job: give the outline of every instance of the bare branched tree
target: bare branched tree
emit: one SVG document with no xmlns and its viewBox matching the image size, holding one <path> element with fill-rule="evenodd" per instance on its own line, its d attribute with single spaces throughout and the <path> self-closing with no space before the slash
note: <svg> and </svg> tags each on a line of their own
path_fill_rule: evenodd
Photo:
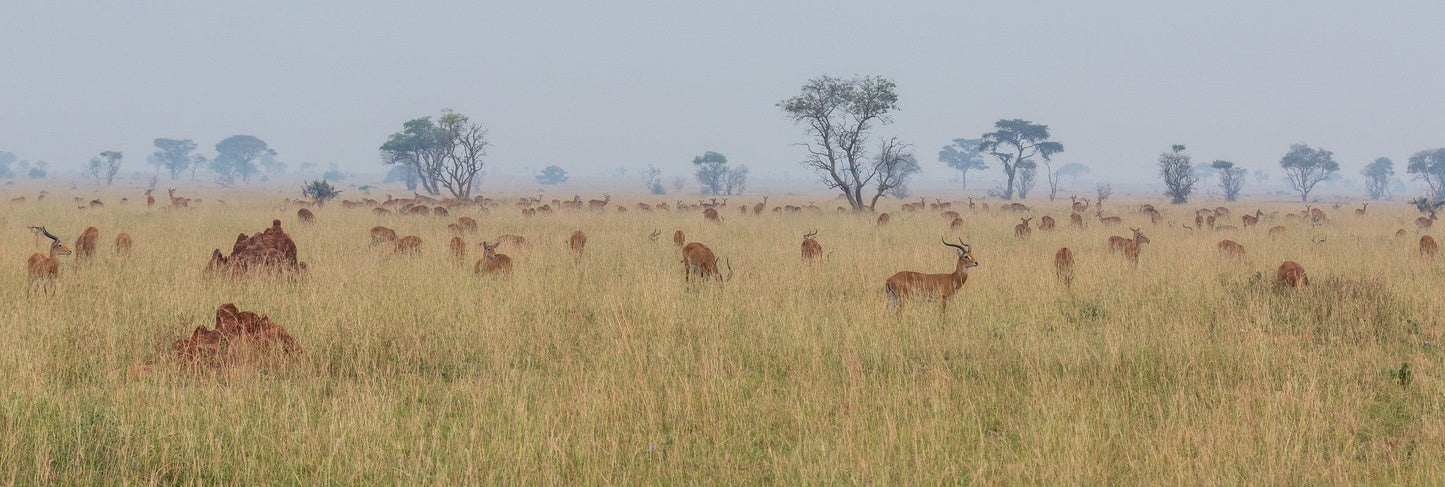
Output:
<svg viewBox="0 0 1445 487">
<path fill-rule="evenodd" d="M 1057 194 L 1059 182 L 1061 178 L 1057 170 L 1052 167 L 1052 162 L 1047 159 L 1043 159 L 1042 161 L 1044 165 L 1050 192 L 1048 197 L 1051 202 L 1055 200 Z"/>
<path fill-rule="evenodd" d="M 802 88 L 800 94 L 776 104 L 796 123 L 805 126 L 813 141 L 801 144 L 807 148 L 809 156 L 802 164 L 818 172 L 822 183 L 843 193 L 854 211 L 865 211 L 863 189 L 873 183 L 878 167 L 868 156 L 866 146 L 869 133 L 876 124 L 891 124 L 890 113 L 897 109 L 897 96 L 894 91 L 895 85 L 891 80 L 876 76 L 842 79 L 829 76 L 822 76 L 810 80 Z"/>
<path fill-rule="evenodd" d="M 1212 163 L 1211 167 L 1217 170 L 1219 174 L 1219 185 L 1221 190 L 1224 194 L 1227 201 L 1236 201 L 1241 190 L 1247 172 L 1245 169 L 1237 167 L 1230 161 L 1218 160 Z"/>
<path fill-rule="evenodd" d="M 107 185 L 111 185 L 123 158 L 123 154 L 118 151 L 104 151 L 98 157 L 94 157 L 89 161 L 88 170 L 92 176 L 96 179 L 98 184 L 103 179 Z"/>
<path fill-rule="evenodd" d="M 1184 153 L 1186 149 L 1185 145 L 1176 144 L 1171 147 L 1171 152 L 1160 153 L 1158 162 L 1161 178 L 1166 186 L 1165 195 L 1169 197 L 1172 204 L 1182 204 L 1187 202 L 1189 196 L 1199 179 L 1193 172 L 1190 156 Z"/>
<path fill-rule="evenodd" d="M 653 165 L 649 165 L 646 171 L 643 172 L 643 185 L 650 194 L 661 195 L 666 193 L 662 183 L 661 170 L 657 168 Z"/>
<path fill-rule="evenodd" d="M 487 139 L 487 131 L 479 124 L 471 122 L 468 117 L 447 109 L 438 120 L 437 126 L 441 148 L 440 166 L 436 169 L 437 181 L 456 198 L 465 199 L 470 198 L 474 180 L 484 167 L 483 159 L 490 144 Z"/>
<path fill-rule="evenodd" d="M 873 211 L 876 207 L 877 199 L 886 194 L 896 194 L 901 190 L 906 191 L 907 180 L 920 169 L 911 150 L 911 144 L 902 143 L 896 136 L 883 141 L 880 145 L 879 152 L 874 161 L 873 167 L 866 180 L 876 180 L 876 191 L 869 203 L 869 210 Z"/>
<path fill-rule="evenodd" d="M 1112 186 L 1108 183 L 1097 183 L 1095 188 L 1096 192 L 1096 197 L 1098 201 L 1103 201 L 1108 199 L 1112 194 Z"/>
</svg>

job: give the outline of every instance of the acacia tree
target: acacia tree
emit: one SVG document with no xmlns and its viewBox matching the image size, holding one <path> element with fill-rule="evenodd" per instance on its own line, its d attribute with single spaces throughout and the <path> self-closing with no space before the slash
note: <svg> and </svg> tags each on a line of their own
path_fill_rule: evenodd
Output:
<svg viewBox="0 0 1445 487">
<path fill-rule="evenodd" d="M 722 154 L 712 151 L 707 151 L 702 155 L 695 157 L 691 162 L 697 167 L 695 176 L 703 195 L 711 194 L 716 195 L 722 195 L 729 170 L 727 166 L 727 158 Z"/>
<path fill-rule="evenodd" d="M 1079 177 L 1089 173 L 1089 167 L 1079 163 L 1070 163 L 1063 166 L 1057 170 L 1057 174 L 1061 177 L 1068 177 L 1075 183 L 1079 183 Z"/>
<path fill-rule="evenodd" d="M 749 171 L 746 165 L 741 165 L 728 171 L 725 178 L 725 186 L 726 194 L 730 196 L 735 194 L 740 195 L 746 187 Z"/>
<path fill-rule="evenodd" d="M 1420 151 L 1410 157 L 1406 173 L 1413 175 L 1418 180 L 1424 182 L 1429 189 L 1429 196 L 1431 200 L 1436 201 L 1445 200 L 1445 148 Z"/>
<path fill-rule="evenodd" d="M 980 148 L 982 139 L 971 139 L 959 138 L 953 140 L 951 144 L 944 146 L 938 155 L 939 161 L 960 172 L 961 189 L 967 189 L 967 172 L 974 169 L 987 170 L 987 165 L 983 156 L 983 152 Z"/>
<path fill-rule="evenodd" d="M 566 171 L 558 166 L 552 165 L 543 169 L 540 173 L 535 176 L 536 181 L 540 184 L 549 185 L 554 185 L 564 183 L 568 178 Z"/>
<path fill-rule="evenodd" d="M 795 123 L 805 125 L 812 140 L 801 144 L 807 148 L 809 155 L 801 164 L 818 172 L 821 180 L 827 187 L 840 190 L 854 211 L 865 211 L 863 189 L 891 175 L 878 172 L 895 166 L 876 163 L 880 159 L 868 157 L 866 145 L 869 134 L 876 124 L 891 124 L 890 113 L 898 108 L 894 82 L 883 77 L 871 76 L 842 79 L 825 75 L 808 81 L 797 96 L 782 101 L 777 104 Z"/>
<path fill-rule="evenodd" d="M 1028 167 L 1030 172 L 1035 166 L 1034 157 L 1049 161 L 1054 154 L 1061 153 L 1065 149 L 1061 143 L 1048 140 L 1050 136 L 1048 126 L 1020 119 L 1000 120 L 995 123 L 996 131 L 983 134 L 980 150 L 989 153 L 999 160 L 1007 177 L 1007 182 L 1003 198 L 1007 200 L 1012 199 L 1015 189 L 1015 182 L 1019 170 Z M 1028 191 L 1020 190 L 1021 198 Z"/>
<path fill-rule="evenodd" d="M 93 177 L 97 180 L 97 185 L 104 178 L 106 185 L 111 185 L 114 177 L 118 171 L 123 157 L 123 153 L 116 151 L 103 151 L 98 157 L 94 157 L 89 160 L 88 170 Z"/>
<path fill-rule="evenodd" d="M 1389 158 L 1384 157 L 1380 157 L 1363 168 L 1361 173 L 1365 178 L 1366 191 L 1372 200 L 1378 200 L 1382 197 L 1388 195 L 1388 186 L 1389 178 L 1394 175 L 1393 164 Z"/>
<path fill-rule="evenodd" d="M 218 154 L 212 162 L 212 169 L 218 173 L 218 182 L 224 185 L 233 184 L 235 176 L 240 176 L 243 182 L 248 182 L 250 177 L 259 172 L 254 162 L 264 156 L 275 156 L 276 152 L 260 139 L 249 135 L 234 135 L 216 144 L 215 148 Z"/>
<path fill-rule="evenodd" d="M 1210 166 L 1218 171 L 1220 189 L 1225 195 L 1227 201 L 1236 201 L 1241 190 L 1244 179 L 1248 172 L 1245 169 L 1236 167 L 1232 162 L 1223 160 L 1216 160 Z"/>
<path fill-rule="evenodd" d="M 442 161 L 444 157 L 440 131 L 430 117 L 421 117 L 404 122 L 402 132 L 393 133 L 379 149 L 383 164 L 409 167 L 424 190 L 429 194 L 435 195 L 440 194 L 438 182 Z"/>
<path fill-rule="evenodd" d="M 1291 150 L 1281 159 L 1280 164 L 1285 170 L 1288 181 L 1292 188 L 1301 194 L 1301 202 L 1307 202 L 1309 194 L 1316 184 L 1329 178 L 1331 174 L 1339 170 L 1339 164 L 1333 160 L 1331 151 L 1312 148 L 1305 144 L 1291 144 Z"/>
<path fill-rule="evenodd" d="M 175 180 L 182 173 L 192 166 L 201 164 L 206 159 L 195 153 L 198 144 L 189 139 L 182 140 L 162 138 L 155 138 L 153 144 L 158 150 L 151 155 L 157 163 L 169 171 L 171 180 Z"/>
<path fill-rule="evenodd" d="M 1172 204 L 1182 204 L 1187 202 L 1188 198 L 1199 178 L 1193 173 L 1190 156 L 1184 153 L 1186 149 L 1185 145 L 1176 144 L 1171 146 L 1171 152 L 1161 153 L 1158 160 L 1160 176 L 1166 186 L 1165 195 L 1169 197 Z"/>
</svg>

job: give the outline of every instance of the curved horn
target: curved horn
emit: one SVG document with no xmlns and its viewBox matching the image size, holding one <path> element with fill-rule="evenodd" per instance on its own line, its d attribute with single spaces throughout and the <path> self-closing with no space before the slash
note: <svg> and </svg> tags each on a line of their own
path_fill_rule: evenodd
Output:
<svg viewBox="0 0 1445 487">
<path fill-rule="evenodd" d="M 972 252 L 971 251 L 971 245 L 963 242 L 960 237 L 959 242 L 962 246 L 963 246 L 964 250 Z"/>
<path fill-rule="evenodd" d="M 32 226 L 28 228 L 34 229 L 38 229 L 46 237 L 59 242 L 59 238 L 49 233 L 44 226 L 36 227 Z"/>
<path fill-rule="evenodd" d="M 961 251 L 966 251 L 968 250 L 964 247 L 947 242 L 942 236 L 941 241 L 944 245 L 955 248 Z"/>
</svg>

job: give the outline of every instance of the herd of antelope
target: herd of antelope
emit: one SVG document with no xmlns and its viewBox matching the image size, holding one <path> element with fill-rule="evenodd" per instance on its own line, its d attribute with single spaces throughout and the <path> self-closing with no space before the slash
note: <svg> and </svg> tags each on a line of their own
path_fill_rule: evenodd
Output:
<svg viewBox="0 0 1445 487">
<path fill-rule="evenodd" d="M 956 252 L 954 270 L 946 273 L 897 272 L 883 282 L 889 308 L 901 309 L 904 302 L 915 297 L 937 300 L 945 312 L 949 300 L 966 284 L 971 269 L 979 265 L 970 245 L 960 240 L 954 244 L 945 239 L 942 243 Z M 51 241 L 48 252 L 32 254 L 26 264 L 33 285 L 53 294 L 62 256 L 74 255 L 78 262 L 95 255 L 100 230 L 88 226 L 70 248 L 43 226 L 31 226 L 38 242 L 42 235 Z M 487 212 L 498 206 L 494 200 L 480 196 L 472 200 L 440 200 L 416 194 L 414 198 L 396 199 L 389 196 L 383 203 L 372 199 L 342 202 L 343 208 L 371 208 L 376 215 L 414 215 L 447 217 L 459 207 L 472 206 Z M 724 280 L 718 258 L 706 244 L 688 240 L 682 230 L 675 230 L 672 241 L 679 248 L 685 281 L 697 278 Z M 528 239 L 510 234 L 479 242 L 482 253 L 472 266 L 473 274 L 510 277 L 514 268 L 514 258 L 497 251 L 504 243 L 510 248 L 529 248 Z M 1267 214 L 1262 210 L 1239 216 L 1240 228 L 1228 223 L 1232 214 L 1227 207 L 1197 209 L 1193 215 L 1194 226 L 1179 225 L 1189 231 L 1237 232 L 1259 227 L 1264 220 L 1279 216 L 1278 212 Z M 580 197 L 543 203 L 541 197 L 522 197 L 515 204 L 527 217 L 550 214 L 559 209 L 605 211 L 611 203 L 611 195 L 584 203 Z M 375 226 L 370 231 L 370 245 L 388 247 L 394 256 L 416 255 L 422 251 L 423 240 L 417 235 L 402 236 L 389 227 Z M 1013 228 L 1014 237 L 1027 240 L 1035 233 L 1034 220 L 1039 220 L 1037 232 L 1060 231 L 1051 215 L 1034 216 L 1035 209 L 1021 203 L 999 204 L 999 210 L 1025 214 Z M 1151 241 L 1139 227 L 1130 227 L 1131 237 L 1114 235 L 1107 239 L 1108 252 L 1121 254 L 1130 266 L 1137 266 L 1144 248 Z M 1122 215 L 1105 215 L 1103 200 L 1071 199 L 1069 221 L 1071 227 L 1085 227 L 1083 214 L 1093 209 L 1093 219 L 1105 227 L 1123 224 Z M 675 205 L 636 203 L 635 208 L 642 212 L 701 209 L 703 222 L 723 224 L 720 212 L 729 202 L 714 200 L 691 205 L 679 200 Z M 448 244 L 449 253 L 457 266 L 464 264 L 468 247 L 462 236 L 480 229 L 476 219 L 463 215 L 445 226 L 454 235 Z M 903 205 L 903 213 L 938 212 L 947 221 L 949 231 L 958 231 L 966 224 L 962 214 L 952 209 L 955 203 L 936 200 L 930 204 L 925 200 Z M 1054 252 L 1055 277 L 1066 287 L 1071 287 L 1076 274 L 1074 250 L 1064 246 Z M 1302 265 L 1286 260 L 1277 268 L 1276 281 L 1291 288 L 1308 286 L 1310 281 Z M 801 260 L 811 264 L 825 259 L 822 246 L 817 239 L 818 231 L 813 230 L 802 235 Z M 1283 218 L 1317 227 L 1330 221 L 1323 209 L 1309 206 L 1297 213 L 1285 213 Z M 282 204 L 300 206 L 295 215 L 301 223 L 315 223 L 318 217 L 310 208 L 320 209 L 326 202 L 288 199 Z M 579 228 L 563 243 L 577 263 L 582 261 L 588 240 L 587 234 Z M 1218 253 L 1225 258 L 1244 260 L 1248 255 L 1244 246 L 1228 237 L 1217 242 Z M 1439 249 L 1434 238 L 1426 234 L 1419 239 L 1419 255 L 1433 258 Z M 1155 226 L 1165 221 L 1160 211 L 1146 203 L 1136 210 Z M 787 205 L 773 208 L 772 213 L 823 212 L 814 203 L 806 206 Z M 128 253 L 134 243 L 129 234 L 119 233 L 113 242 L 116 254 Z M 767 209 L 767 197 L 753 205 L 738 205 L 740 214 L 762 215 Z M 172 188 L 169 208 L 189 208 L 200 200 L 176 196 Z M 1420 231 L 1430 229 L 1437 218 L 1434 211 L 1414 221 Z M 967 198 L 966 211 L 989 211 L 989 203 Z M 1277 238 L 1288 230 L 1282 224 L 1268 228 L 1266 235 Z M 891 215 L 882 212 L 875 221 L 876 227 L 887 227 Z M 101 200 L 93 200 L 79 208 L 103 208 Z M 144 192 L 148 207 L 156 205 L 151 189 Z M 1366 217 L 1367 204 L 1353 210 L 1356 217 Z M 647 237 L 655 243 L 662 234 L 659 228 Z M 1408 235 L 1403 227 L 1394 233 L 1397 237 Z M 24 203 L 24 197 L 11 199 L 12 203 Z M 731 262 L 724 261 L 731 278 Z M 626 212 L 626 207 L 616 206 L 618 212 Z M 1311 238 L 1316 245 L 1325 240 Z"/>
</svg>

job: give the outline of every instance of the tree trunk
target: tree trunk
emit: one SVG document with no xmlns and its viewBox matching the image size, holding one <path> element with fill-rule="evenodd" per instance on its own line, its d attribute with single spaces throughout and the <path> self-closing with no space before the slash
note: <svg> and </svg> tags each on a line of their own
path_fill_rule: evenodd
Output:
<svg viewBox="0 0 1445 487">
<path fill-rule="evenodd" d="M 1012 200 L 1013 195 L 1016 170 L 1016 166 L 1014 165 L 1005 164 L 1005 169 L 1007 176 L 1007 182 L 1003 199 L 1008 200 Z"/>
</svg>

